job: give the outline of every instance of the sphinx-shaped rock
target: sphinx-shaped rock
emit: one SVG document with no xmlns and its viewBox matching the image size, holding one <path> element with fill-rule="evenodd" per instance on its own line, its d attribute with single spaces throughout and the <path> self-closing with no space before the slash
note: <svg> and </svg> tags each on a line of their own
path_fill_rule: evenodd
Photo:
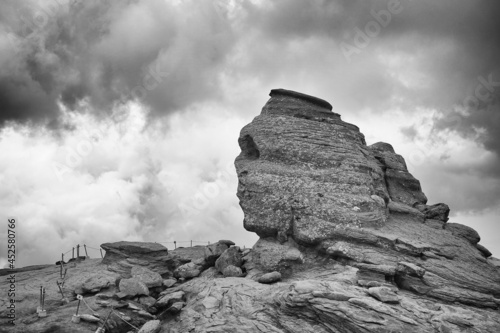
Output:
<svg viewBox="0 0 500 333">
<path fill-rule="evenodd" d="M 366 145 L 364 137 L 356 126 L 343 122 L 338 114 L 332 112 L 328 102 L 280 89 L 271 91 L 271 98 L 253 122 L 242 129 L 238 142 L 242 150 L 235 163 L 239 180 L 238 193 L 241 206 L 245 214 L 244 225 L 247 230 L 255 232 L 262 237 L 275 237 L 283 242 L 289 237 L 302 244 L 313 246 L 336 235 L 337 231 L 347 228 L 373 227 L 384 224 L 387 218 L 386 203 L 390 198 L 385 183 L 384 173 Z"/>
<path fill-rule="evenodd" d="M 476 306 L 497 307 L 500 302 L 500 276 L 497 269 L 485 259 L 485 251 L 477 247 L 479 237 L 473 229 L 455 223 L 447 224 L 449 208 L 446 204 L 428 205 L 419 181 L 410 174 L 403 157 L 397 154 L 390 144 L 379 142 L 367 147 L 363 135 L 357 127 L 342 121 L 340 115 L 333 112 L 330 104 L 317 98 L 281 89 L 271 90 L 270 99 L 256 118 L 242 129 L 238 140 L 241 151 L 235 162 L 239 182 L 237 194 L 244 213 L 244 227 L 262 237 L 245 266 L 251 279 L 264 272 L 278 269 L 285 277 L 292 276 L 304 266 L 311 267 L 311 262 L 320 263 L 318 255 L 359 269 L 358 279 L 376 286 L 392 280 L 394 287 L 449 302 L 459 302 Z M 300 252 L 297 256 L 305 264 L 284 264 L 284 253 L 290 253 L 290 245 Z M 422 275 L 408 273 L 409 266 L 416 272 L 426 272 Z"/>
</svg>

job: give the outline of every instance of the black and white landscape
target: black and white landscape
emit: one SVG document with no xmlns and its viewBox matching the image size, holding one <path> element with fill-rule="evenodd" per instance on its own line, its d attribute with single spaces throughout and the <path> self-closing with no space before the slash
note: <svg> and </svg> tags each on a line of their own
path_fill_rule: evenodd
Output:
<svg viewBox="0 0 500 333">
<path fill-rule="evenodd" d="M 99 246 L 105 242 L 128 241 L 164 242 L 170 250 L 175 240 L 184 246 L 212 244 L 220 239 L 230 239 L 240 246 L 252 247 L 259 237 L 243 229 L 243 215 L 236 193 L 238 182 L 233 161 L 240 152 L 238 138 L 241 128 L 259 114 L 273 88 L 289 89 L 327 99 L 346 122 L 358 125 L 368 145 L 381 141 L 390 143 L 405 159 L 409 172 L 418 179 L 430 203 L 447 203 L 451 209 L 450 220 L 477 229 L 483 245 L 496 256 L 500 256 L 500 130 L 499 98 L 500 94 L 500 4 L 496 1 L 409 0 L 393 1 L 290 0 L 270 1 L 244 0 L 162 0 L 140 1 L 6 0 L 0 6 L 0 209 L 2 213 L 1 244 L 7 244 L 7 219 L 16 219 L 16 267 L 56 262 L 64 252 L 69 259 L 73 246 L 87 244 L 90 257 L 100 257 Z M 0 246 L 0 267 L 9 267 L 7 246 Z"/>
</svg>

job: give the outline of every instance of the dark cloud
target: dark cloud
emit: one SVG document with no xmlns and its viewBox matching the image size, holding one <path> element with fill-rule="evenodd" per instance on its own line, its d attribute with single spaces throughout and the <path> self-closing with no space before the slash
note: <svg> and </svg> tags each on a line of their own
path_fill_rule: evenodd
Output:
<svg viewBox="0 0 500 333">
<path fill-rule="evenodd" d="M 85 99 L 99 112 L 111 110 L 113 104 L 135 99 L 139 99 L 151 107 L 154 114 L 166 114 L 179 110 L 193 103 L 215 98 L 220 95 L 218 77 L 221 65 L 234 42 L 228 19 L 222 15 L 224 8 L 209 2 L 194 3 L 190 1 L 183 1 L 176 5 L 163 1 L 101 1 L 49 0 L 42 3 L 10 1 L 1 5 L 2 23 L 0 34 L 9 42 L 0 44 L 1 51 L 10 55 L 11 59 L 2 63 L 3 68 L 0 72 L 0 123 L 11 120 L 21 122 L 56 122 L 60 111 L 57 104 L 61 102 L 71 109 L 75 109 L 78 103 Z"/>
</svg>

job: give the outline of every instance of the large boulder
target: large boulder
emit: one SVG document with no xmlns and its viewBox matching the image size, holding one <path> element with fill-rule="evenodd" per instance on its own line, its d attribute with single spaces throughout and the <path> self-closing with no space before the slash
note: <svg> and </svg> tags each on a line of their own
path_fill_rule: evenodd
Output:
<svg viewBox="0 0 500 333">
<path fill-rule="evenodd" d="M 119 285 L 119 289 L 122 297 L 129 297 L 145 295 L 148 296 L 149 294 L 149 290 L 145 283 L 138 280 L 134 278 L 129 278 L 131 279 L 121 279 Z"/>
<path fill-rule="evenodd" d="M 101 246 L 106 252 L 102 262 L 107 265 L 109 270 L 117 273 L 126 278 L 131 278 L 131 269 L 135 266 L 140 266 L 145 267 L 152 271 L 159 273 L 161 275 L 168 273 L 170 271 L 169 262 L 172 261 L 171 257 L 167 248 L 160 244 L 148 242 L 134 242 L 120 241 L 122 242 L 108 243 L 101 244 Z"/>
<path fill-rule="evenodd" d="M 222 253 L 220 257 L 216 260 L 215 265 L 215 267 L 219 272 L 223 273 L 226 267 L 231 265 L 237 267 L 241 267 L 243 263 L 242 256 L 239 248 L 237 247 L 230 247 Z"/>
<path fill-rule="evenodd" d="M 143 282 L 148 288 L 162 286 L 163 282 L 163 280 L 160 274 L 156 272 L 154 272 L 144 267 L 139 266 L 135 266 L 131 269 L 131 273 L 132 277 L 139 281 Z"/>
<path fill-rule="evenodd" d="M 86 272 L 78 274 L 71 274 L 71 267 L 68 271 L 66 280 L 64 284 L 64 289 L 69 291 L 75 294 L 79 294 L 96 293 L 104 289 L 110 288 L 114 288 L 119 275 L 112 272 L 106 271 L 90 272 Z"/>
<path fill-rule="evenodd" d="M 215 261 L 219 258 L 222 253 L 227 250 L 229 246 L 227 245 L 229 241 L 223 240 L 216 243 L 206 246 L 205 251 L 205 266 L 206 266 L 210 267 L 215 265 Z"/>
</svg>

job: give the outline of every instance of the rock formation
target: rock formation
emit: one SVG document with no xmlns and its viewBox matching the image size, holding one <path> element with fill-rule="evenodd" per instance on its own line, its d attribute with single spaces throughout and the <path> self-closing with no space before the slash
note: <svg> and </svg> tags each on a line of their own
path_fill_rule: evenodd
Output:
<svg viewBox="0 0 500 333">
<path fill-rule="evenodd" d="M 102 244 L 107 253 L 103 260 L 89 259 L 72 263 L 64 287 L 70 304 L 61 302 L 54 281 L 57 277 L 58 266 L 37 267 L 36 271 L 20 271 L 18 275 L 23 284 L 19 303 L 20 317 L 16 330 L 0 328 L 1 332 L 84 332 L 106 323 L 106 332 L 130 332 L 132 325 L 142 332 L 270 332 L 282 333 L 371 332 L 500 332 L 500 263 L 480 242 L 480 236 L 472 228 L 448 221 L 449 207 L 442 203 L 428 205 L 420 184 L 409 172 L 404 158 L 396 153 L 390 144 L 378 142 L 367 147 L 364 137 L 356 126 L 343 122 L 326 101 L 296 92 L 276 88 L 259 116 L 242 129 L 239 141 L 241 152 L 235 162 L 239 182 L 237 193 L 244 215 L 244 228 L 261 236 L 253 248 L 243 251 L 228 239 L 209 245 L 169 251 L 159 244 L 122 242 Z M 36 315 L 37 287 L 50 281 L 52 285 L 48 290 L 50 316 L 38 319 Z M 76 294 L 83 294 L 91 308 L 85 316 L 99 322 L 71 323 L 68 319 L 76 309 Z M 111 309 L 115 313 L 106 321 Z"/>
</svg>

